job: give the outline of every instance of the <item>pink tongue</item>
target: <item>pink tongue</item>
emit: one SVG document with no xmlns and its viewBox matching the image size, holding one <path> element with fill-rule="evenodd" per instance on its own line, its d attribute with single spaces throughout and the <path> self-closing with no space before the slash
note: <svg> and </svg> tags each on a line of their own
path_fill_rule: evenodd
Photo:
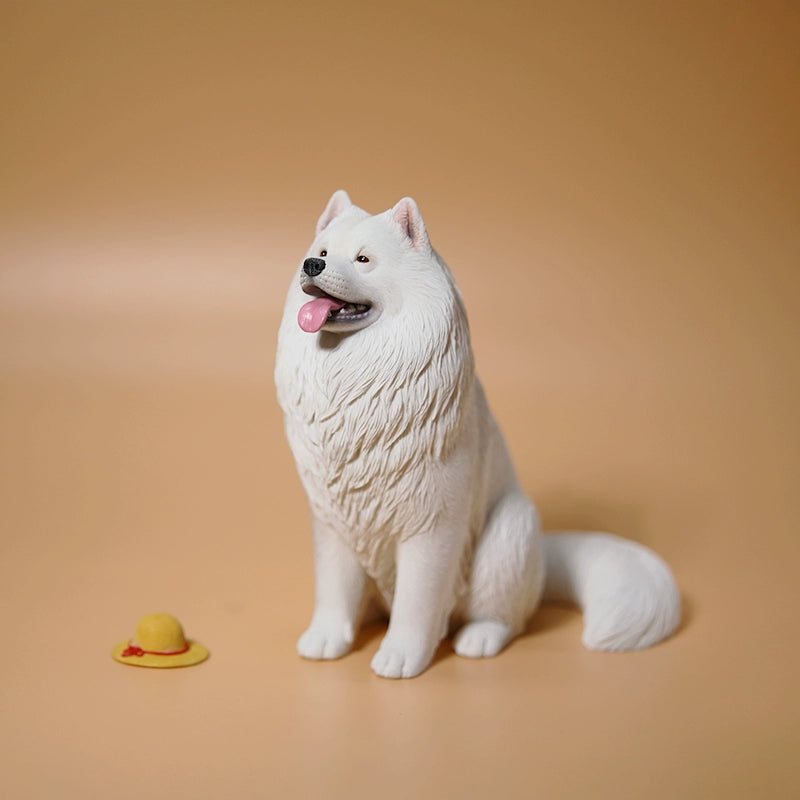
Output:
<svg viewBox="0 0 800 800">
<path fill-rule="evenodd" d="M 298 323 L 302 330 L 309 332 L 316 332 L 320 330 L 325 323 L 331 311 L 337 310 L 341 308 L 346 304 L 342 301 L 336 300 L 330 297 L 319 297 L 303 305 L 298 314 Z"/>
</svg>

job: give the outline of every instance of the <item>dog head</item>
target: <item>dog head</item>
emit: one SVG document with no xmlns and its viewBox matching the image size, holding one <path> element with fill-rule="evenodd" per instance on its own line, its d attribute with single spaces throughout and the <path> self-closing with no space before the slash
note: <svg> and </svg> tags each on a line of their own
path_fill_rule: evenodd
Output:
<svg viewBox="0 0 800 800">
<path fill-rule="evenodd" d="M 298 286 L 306 296 L 299 310 L 297 321 L 302 330 L 313 334 L 323 329 L 326 333 L 352 333 L 377 323 L 386 315 L 394 319 L 403 314 L 415 314 L 415 307 L 451 297 L 455 289 L 449 272 L 432 248 L 422 216 L 415 201 L 410 198 L 401 199 L 391 210 L 373 216 L 353 205 L 345 191 L 339 190 L 333 194 L 317 224 L 316 237 L 301 266 Z"/>
</svg>

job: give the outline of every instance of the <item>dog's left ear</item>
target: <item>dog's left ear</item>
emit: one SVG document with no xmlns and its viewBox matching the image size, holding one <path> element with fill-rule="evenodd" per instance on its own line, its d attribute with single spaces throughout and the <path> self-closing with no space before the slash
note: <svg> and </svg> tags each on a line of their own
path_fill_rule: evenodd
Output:
<svg viewBox="0 0 800 800">
<path fill-rule="evenodd" d="M 410 240 L 415 250 L 429 247 L 430 243 L 425 224 L 420 211 L 415 201 L 409 197 L 404 197 L 392 208 L 392 216 Z"/>
</svg>

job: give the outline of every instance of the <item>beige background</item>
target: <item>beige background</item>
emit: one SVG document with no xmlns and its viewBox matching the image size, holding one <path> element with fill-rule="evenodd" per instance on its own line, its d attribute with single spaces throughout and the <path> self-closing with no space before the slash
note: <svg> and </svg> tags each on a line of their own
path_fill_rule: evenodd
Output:
<svg viewBox="0 0 800 800">
<path fill-rule="evenodd" d="M 799 796 L 798 749 L 798 334 L 800 14 L 795 3 L 634 2 L 472 3 L 65 2 L 0 2 L 0 599 L 0 795 L 10 798 L 303 797 L 786 798 Z M 368 670 L 381 630 L 368 629 L 353 656 L 332 664 L 303 663 L 293 649 L 312 608 L 312 580 L 307 511 L 283 434 L 270 374 L 282 298 L 328 196 L 339 186 L 373 212 L 413 194 L 466 296 L 480 372 L 520 469 L 549 526 L 601 527 L 647 542 L 672 563 L 686 598 L 686 624 L 674 639 L 644 654 L 593 655 L 580 647 L 580 617 L 570 610 L 545 609 L 502 657 L 479 664 L 456 658 L 446 642 L 432 670 L 413 682 L 381 682 Z M 203 666 L 166 673 L 123 667 L 107 655 L 145 612 L 171 610 L 213 653 Z"/>
</svg>

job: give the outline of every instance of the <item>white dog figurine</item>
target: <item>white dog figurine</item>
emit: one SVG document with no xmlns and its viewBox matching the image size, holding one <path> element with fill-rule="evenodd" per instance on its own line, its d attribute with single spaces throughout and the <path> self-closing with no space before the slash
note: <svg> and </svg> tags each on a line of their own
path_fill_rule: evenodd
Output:
<svg viewBox="0 0 800 800">
<path fill-rule="evenodd" d="M 536 509 L 520 487 L 506 446 L 475 374 L 466 312 L 451 272 L 432 246 L 416 202 L 406 197 L 387 212 L 373 216 L 353 205 L 344 190 L 335 192 L 319 220 L 314 241 L 289 290 L 280 331 L 275 376 L 288 437 L 312 511 L 317 601 L 310 626 L 297 643 L 301 657 L 333 660 L 349 652 L 364 616 L 377 608 L 390 614 L 388 631 L 371 663 L 375 673 L 386 678 L 414 677 L 427 668 L 442 638 L 454 629 L 456 653 L 473 658 L 494 656 L 521 632 L 542 598 L 576 603 L 585 614 L 584 644 L 593 650 L 644 649 L 673 633 L 680 621 L 680 595 L 668 566 L 648 548 L 609 534 L 570 533 L 542 536 Z"/>
</svg>

